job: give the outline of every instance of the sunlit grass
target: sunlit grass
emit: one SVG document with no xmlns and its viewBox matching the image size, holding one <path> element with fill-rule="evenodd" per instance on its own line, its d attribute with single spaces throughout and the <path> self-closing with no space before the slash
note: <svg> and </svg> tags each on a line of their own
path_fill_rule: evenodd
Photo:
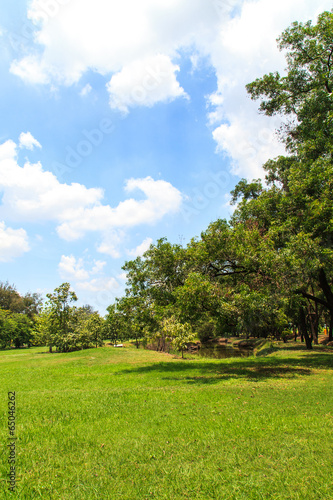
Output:
<svg viewBox="0 0 333 500">
<path fill-rule="evenodd" d="M 42 499 L 119 499 L 123 500 L 166 499 L 233 499 L 238 500 L 265 499 L 333 499 L 332 482 L 329 472 L 332 466 L 333 382 L 333 358 L 331 352 L 279 351 L 266 358 L 242 358 L 222 360 L 196 359 L 181 360 L 165 354 L 131 348 L 121 349 L 105 348 L 65 354 L 48 354 L 44 348 L 0 352 L 2 439 L 1 479 L 7 477 L 7 391 L 16 391 L 17 405 L 17 492 L 10 494 L 3 480 L 1 498 Z"/>
</svg>

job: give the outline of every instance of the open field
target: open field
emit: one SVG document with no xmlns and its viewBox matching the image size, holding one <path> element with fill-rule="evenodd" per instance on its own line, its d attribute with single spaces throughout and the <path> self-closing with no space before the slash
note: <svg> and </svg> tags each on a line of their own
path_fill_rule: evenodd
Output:
<svg viewBox="0 0 333 500">
<path fill-rule="evenodd" d="M 169 355 L 129 347 L 124 349 L 104 348 L 64 354 L 47 354 L 45 348 L 0 352 L 1 396 L 1 498 L 37 499 L 176 500 L 246 500 L 333 499 L 333 353 L 329 349 L 319 348 L 313 351 L 281 349 L 267 357 L 218 360 L 202 359 L 181 360 Z M 7 391 L 16 392 L 16 464 L 17 484 L 16 493 L 8 493 L 8 428 Z"/>
</svg>

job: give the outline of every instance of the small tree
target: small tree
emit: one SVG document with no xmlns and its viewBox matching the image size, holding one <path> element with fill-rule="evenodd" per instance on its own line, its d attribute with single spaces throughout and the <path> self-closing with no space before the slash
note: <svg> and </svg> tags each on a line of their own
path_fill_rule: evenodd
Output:
<svg viewBox="0 0 333 500">
<path fill-rule="evenodd" d="M 50 324 L 51 326 L 50 317 L 50 312 L 47 308 L 43 308 L 40 314 L 36 317 L 35 324 L 32 336 L 32 344 L 36 346 L 41 346 L 45 345 L 49 346 L 51 351 L 52 344 L 51 337 L 51 331 Z"/>
<path fill-rule="evenodd" d="M 105 316 L 104 327 L 104 338 L 110 340 L 113 344 L 117 344 L 118 340 L 123 338 L 124 330 L 124 320 L 123 316 L 117 309 L 117 304 L 112 304 L 107 307 L 108 314 Z"/>
<path fill-rule="evenodd" d="M 183 354 L 184 350 L 187 346 L 187 343 L 194 341 L 194 334 L 189 323 L 180 323 L 174 316 L 164 320 L 162 328 L 166 335 L 167 340 L 169 340 L 175 349 L 176 348 L 179 352 L 180 350 L 183 358 Z"/>
<path fill-rule="evenodd" d="M 96 311 L 87 315 L 82 316 L 77 325 L 75 332 L 75 340 L 77 348 L 85 349 L 94 347 L 98 347 L 103 345 L 104 327 L 104 320 Z"/>
<path fill-rule="evenodd" d="M 69 302 L 77 301 L 78 300 L 75 292 L 70 291 L 70 284 L 66 282 L 55 289 L 53 294 L 47 294 L 48 301 L 46 305 L 49 311 L 49 323 L 48 327 L 49 339 L 49 348 L 52 353 L 52 346 L 56 346 L 59 351 L 67 351 L 68 336 L 70 332 L 71 317 L 73 312 Z"/>
</svg>

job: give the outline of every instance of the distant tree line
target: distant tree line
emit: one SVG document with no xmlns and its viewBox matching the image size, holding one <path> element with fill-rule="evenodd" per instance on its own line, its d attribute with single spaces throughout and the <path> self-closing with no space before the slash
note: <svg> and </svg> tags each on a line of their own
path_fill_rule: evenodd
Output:
<svg viewBox="0 0 333 500">
<path fill-rule="evenodd" d="M 109 330 L 116 336 L 121 333 L 148 342 L 153 340 L 162 348 L 166 341 L 173 341 L 181 330 L 183 339 L 193 331 L 202 339 L 216 336 L 245 334 L 249 336 L 284 338 L 297 328 L 309 349 L 318 341 L 318 332 L 326 323 L 330 341 L 333 339 L 333 57 L 333 11 L 320 14 L 317 24 L 294 22 L 278 39 L 279 48 L 286 51 L 287 67 L 285 77 L 276 72 L 268 74 L 247 85 L 247 90 L 252 99 L 261 99 L 260 111 L 269 116 L 277 114 L 286 118 L 285 124 L 279 131 L 280 140 L 285 144 L 287 154 L 268 161 L 264 166 L 266 173 L 265 181 L 242 179 L 231 193 L 236 208 L 230 220 L 219 220 L 212 222 L 199 238 L 195 238 L 184 248 L 162 238 L 140 257 L 125 263 L 124 268 L 128 277 L 126 294 L 109 307 L 106 320 Z"/>
<path fill-rule="evenodd" d="M 28 293 L 22 296 L 18 293 L 14 285 L 10 285 L 8 282 L 0 283 L 0 347 L 5 348 L 10 346 L 19 347 L 25 345 L 30 346 L 33 342 L 33 334 L 36 322 L 36 318 L 41 308 L 42 300 L 39 294 L 35 293 Z"/>
<path fill-rule="evenodd" d="M 44 305 L 40 295 L 36 293 L 21 296 L 14 286 L 7 283 L 0 283 L 0 348 L 11 348 L 29 347 L 33 345 L 47 345 L 50 351 L 64 352 L 101 346 L 106 333 L 104 319 L 88 305 L 76 308 L 72 303 L 78 301 L 75 292 L 71 291 L 69 283 L 64 283 L 47 295 L 47 300 Z"/>
</svg>

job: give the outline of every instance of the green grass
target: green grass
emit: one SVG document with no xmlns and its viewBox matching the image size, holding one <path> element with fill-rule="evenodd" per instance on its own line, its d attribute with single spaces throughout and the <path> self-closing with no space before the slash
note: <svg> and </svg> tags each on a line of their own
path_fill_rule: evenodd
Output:
<svg viewBox="0 0 333 500">
<path fill-rule="evenodd" d="M 66 354 L 47 354 L 44 348 L 0 352 L 1 398 L 0 497 L 6 499 L 144 500 L 148 499 L 167 500 L 246 500 L 333 499 L 332 473 L 333 461 L 333 354 L 327 349 L 312 351 L 280 349 L 267 357 L 239 358 L 221 360 L 200 358 L 183 360 L 164 354 L 132 348 L 121 349 L 103 348 Z M 8 493 L 8 464 L 7 391 L 15 391 L 17 408 L 16 427 L 17 493 Z"/>
</svg>

